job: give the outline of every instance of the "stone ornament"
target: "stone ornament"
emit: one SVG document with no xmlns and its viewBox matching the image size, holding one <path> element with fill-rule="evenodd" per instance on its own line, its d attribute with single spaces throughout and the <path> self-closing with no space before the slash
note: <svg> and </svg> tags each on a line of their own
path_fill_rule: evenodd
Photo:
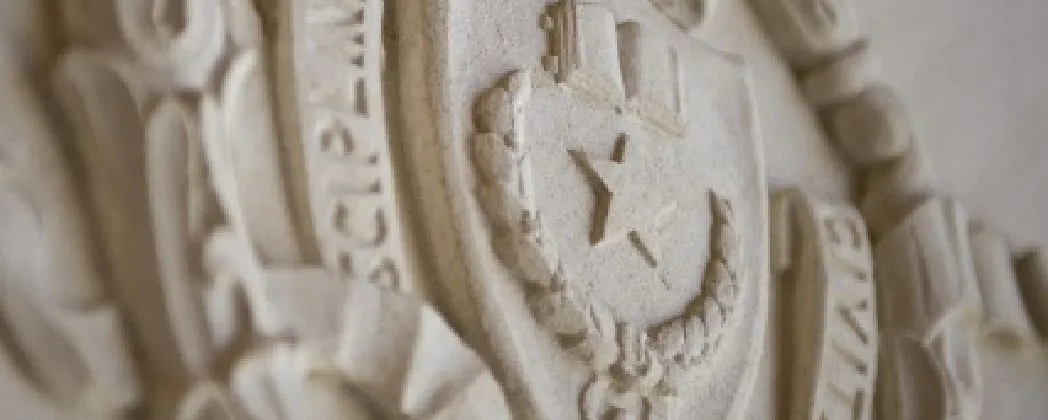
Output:
<svg viewBox="0 0 1048 420">
<path fill-rule="evenodd" d="M 982 327 L 987 335 L 1004 346 L 1015 349 L 1021 348 L 1034 341 L 1034 329 L 1022 299 L 1012 257 L 1010 245 L 1002 235 L 983 223 L 974 223 L 970 229 L 970 239 L 975 270 L 982 298 L 983 308 Z"/>
<path fill-rule="evenodd" d="M 651 0 L 652 4 L 683 31 L 688 32 L 698 28 L 717 7 L 720 0 Z"/>
<path fill-rule="evenodd" d="M 521 139 L 513 129 L 521 122 L 499 123 L 503 115 L 519 116 L 531 95 L 532 83 L 529 72 L 513 73 L 479 100 L 475 115 L 478 127 L 512 129 L 477 134 L 473 140 L 474 160 L 483 181 L 479 188 L 480 206 L 488 213 L 497 236 L 494 246 L 503 263 L 515 268 L 529 289 L 529 305 L 541 324 L 552 331 L 564 349 L 591 363 L 595 377 L 584 392 L 583 418 L 597 418 L 616 411 L 641 413 L 661 409 L 660 400 L 676 397 L 678 385 L 667 370 L 682 369 L 706 362 L 716 352 L 724 328 L 730 326 L 741 290 L 738 269 L 740 253 L 731 202 L 710 193 L 713 221 L 710 248 L 717 257 L 706 264 L 702 292 L 687 304 L 686 313 L 641 332 L 614 316 L 605 303 L 576 288 L 569 279 L 556 251 L 548 244 L 540 213 L 530 192 L 535 188 L 524 169 L 531 166 L 530 157 L 521 154 Z M 668 197 L 660 180 L 644 179 L 650 170 L 650 162 L 624 164 L 628 139 L 622 138 L 615 146 L 615 156 L 609 161 L 592 159 L 579 153 L 577 159 L 597 185 L 597 207 L 590 239 L 597 247 L 627 240 L 649 266 L 657 267 L 662 259 L 657 247 L 658 225 L 677 205 L 660 201 Z"/>
<path fill-rule="evenodd" d="M 967 236 L 967 223 L 958 223 L 953 219 L 958 213 L 949 209 L 953 204 L 934 198 L 919 207 L 903 221 L 882 237 L 873 249 L 877 284 L 879 322 L 882 341 L 882 355 L 876 394 L 879 418 L 964 419 L 980 418 L 982 383 L 969 325 L 970 305 L 977 293 L 973 288 L 974 267 L 970 260 L 973 248 L 966 248 L 967 241 L 957 240 Z"/>
<path fill-rule="evenodd" d="M 764 301 L 766 238 L 765 203 L 744 66 L 737 58 L 713 51 L 679 31 L 657 27 L 658 10 L 644 1 L 565 1 L 552 3 L 528 0 L 509 7 L 540 20 L 537 28 L 525 27 L 498 2 L 442 2 L 421 6 L 407 0 L 396 4 L 400 27 L 427 25 L 429 32 L 400 39 L 397 59 L 404 62 L 426 56 L 425 68 L 401 68 L 401 106 L 417 110 L 406 131 L 434 265 L 455 301 L 450 316 L 478 348 L 487 348 L 516 416 L 523 418 L 737 418 L 743 414 L 754 379 Z M 472 48 L 491 34 L 521 40 L 498 49 Z M 470 39 L 445 44 L 450 28 Z"/>
<path fill-rule="evenodd" d="M 1016 276 L 1018 280 L 1024 303 L 1031 320 L 1042 341 L 1048 338 L 1048 299 L 1043 298 L 1048 295 L 1048 264 L 1046 264 L 1044 252 L 1039 248 L 1021 253 L 1016 260 L 1015 265 Z"/>
<path fill-rule="evenodd" d="M 938 177 L 923 147 L 919 144 L 915 144 L 910 151 L 900 158 L 872 167 L 865 173 L 864 192 L 860 204 L 872 235 L 875 238 L 885 234 L 909 215 L 918 207 L 936 195 L 938 184 Z"/>
<path fill-rule="evenodd" d="M 859 169 L 865 188 L 859 201 L 874 240 L 898 223 L 933 194 L 937 187 L 933 171 L 919 144 L 915 144 L 912 124 L 895 91 L 877 80 L 879 68 L 876 57 L 871 57 L 869 40 L 859 35 L 850 5 L 846 0 L 751 0 L 765 28 L 796 74 L 803 92 L 823 122 L 826 131 L 847 161 Z"/>
<path fill-rule="evenodd" d="M 0 105 L 10 110 L 19 133 L 0 142 L 0 301 L 0 315 L 14 333 L 0 341 L 0 359 L 17 365 L 10 378 L 41 407 L 28 410 L 63 418 L 141 418 L 176 419 L 511 418 L 501 387 L 480 357 L 462 341 L 433 306 L 407 260 L 392 174 L 381 79 L 382 2 L 301 2 L 266 16 L 291 30 L 271 35 L 249 0 L 100 1 L 89 15 L 71 3 L 61 10 L 69 29 L 68 47 L 54 60 L 50 81 L 62 111 L 49 116 L 37 102 L 48 92 L 35 92 L 7 63 L 0 67 L 0 82 L 13 88 Z M 345 71 L 310 73 L 315 60 L 336 58 L 321 47 L 343 47 L 343 41 L 354 46 Z M 60 122 L 69 127 L 69 155 L 59 152 L 59 134 L 47 128 Z M 311 65 L 300 68 L 274 65 L 273 57 L 286 52 Z M 301 89 L 273 91 L 270 78 L 294 81 Z M 312 172 L 294 170 L 293 155 L 307 156 Z M 300 113 L 280 113 L 279 102 L 291 102 Z M 83 169 L 79 181 L 69 172 Z M 285 127 L 302 127 L 303 135 Z"/>
<path fill-rule="evenodd" d="M 857 165 L 869 165 L 890 161 L 901 156 L 910 149 L 912 132 L 908 118 L 893 90 L 883 85 L 873 85 L 864 88 L 854 96 L 844 100 L 828 108 L 824 113 L 828 130 L 847 157 Z"/>
<path fill-rule="evenodd" d="M 802 72 L 798 79 L 802 90 L 806 98 L 815 109 L 820 109 L 841 103 L 857 96 L 866 88 L 876 83 L 880 68 L 880 64 L 869 51 L 870 43 L 867 39 L 862 39 L 827 62 Z"/>
<path fill-rule="evenodd" d="M 784 418 L 796 419 L 844 418 L 871 419 L 877 366 L 879 341 L 874 277 L 869 244 L 862 218 L 857 209 L 847 205 L 822 202 L 796 188 L 776 192 L 773 200 L 774 220 L 773 254 L 783 255 L 783 264 L 776 267 L 783 285 L 785 313 L 790 314 L 786 324 L 793 327 L 785 334 L 780 357 L 789 391 L 787 409 Z"/>
<path fill-rule="evenodd" d="M 824 127 L 863 180 L 859 201 L 873 240 L 878 309 L 882 342 L 876 394 L 877 417 L 882 419 L 923 418 L 934 419 L 957 418 L 973 419 L 980 417 L 982 388 L 973 347 L 973 335 L 968 326 L 982 315 L 982 304 L 965 214 L 956 203 L 938 197 L 935 173 L 921 146 L 914 143 L 912 127 L 893 90 L 874 81 L 876 70 L 868 54 L 869 42 L 857 35 L 846 1 L 803 0 L 782 2 L 753 0 L 764 25 L 799 77 L 805 94 L 822 118 Z M 784 262 L 785 254 L 774 255 L 776 263 Z"/>
<path fill-rule="evenodd" d="M 319 244 L 321 258 L 329 269 L 338 270 L 348 277 L 361 278 L 422 296 L 428 293 L 420 280 L 403 272 L 407 260 L 399 218 L 391 158 L 391 139 L 387 127 L 383 86 L 383 3 L 363 0 L 343 1 L 311 0 L 290 2 L 289 25 L 294 46 L 288 71 L 296 75 L 298 135 L 302 138 L 314 236 Z"/>
<path fill-rule="evenodd" d="M 809 67 L 837 54 L 858 42 L 860 37 L 854 13 L 850 3 L 846 0 L 751 0 L 767 31 L 773 35 L 771 39 L 792 65 L 799 67 Z"/>
<path fill-rule="evenodd" d="M 26 405 L 40 405 L 34 408 L 13 409 L 15 413 L 26 410 L 60 416 L 64 409 L 87 416 L 111 416 L 128 411 L 144 399 L 145 390 L 134 362 L 121 308 L 106 291 L 102 271 L 96 262 L 88 215 L 76 191 L 76 184 L 62 153 L 59 136 L 48 119 L 37 93 L 29 88 L 28 78 L 19 75 L 6 64 L 0 70 L 0 82 L 8 94 L 0 104 L 0 120 L 6 134 L 0 142 L 0 294 L 0 314 L 4 322 L 4 339 L 0 348 L 0 355 L 22 382 L 26 394 L 39 400 L 25 399 Z"/>
<path fill-rule="evenodd" d="M 645 30 L 635 21 L 617 22 L 611 10 L 600 1 L 568 0 L 552 4 L 543 18 L 543 25 L 548 34 L 550 50 L 543 58 L 545 69 L 553 73 L 557 81 L 582 94 L 629 112 L 667 134 L 677 137 L 683 136 L 683 127 L 680 91 L 681 77 L 678 53 L 673 47 L 665 44 L 657 32 Z"/>
</svg>

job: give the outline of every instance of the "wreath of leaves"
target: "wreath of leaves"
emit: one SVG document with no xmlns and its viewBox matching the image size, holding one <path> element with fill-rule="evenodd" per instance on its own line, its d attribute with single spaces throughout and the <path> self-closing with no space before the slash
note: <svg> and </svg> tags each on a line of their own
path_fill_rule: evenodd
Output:
<svg viewBox="0 0 1048 420">
<path fill-rule="evenodd" d="M 742 291 L 737 271 L 741 252 L 730 201 L 710 191 L 712 219 L 710 241 L 711 256 L 705 266 L 702 289 L 677 317 L 642 330 L 615 320 L 607 306 L 574 289 L 566 280 L 562 263 L 552 241 L 547 240 L 533 196 L 528 155 L 522 153 L 516 130 L 522 119 L 521 110 L 530 98 L 532 75 L 529 71 L 516 71 L 508 75 L 478 99 L 474 108 L 474 122 L 477 129 L 470 146 L 477 177 L 476 193 L 479 205 L 489 218 L 494 251 L 500 260 L 524 284 L 529 308 L 540 324 L 551 331 L 561 347 L 590 364 L 595 374 L 583 396 L 583 418 L 598 418 L 610 409 L 647 412 L 655 409 L 650 400 L 675 396 L 677 379 L 684 370 L 707 363 L 718 348 L 725 330 L 729 328 Z"/>
</svg>

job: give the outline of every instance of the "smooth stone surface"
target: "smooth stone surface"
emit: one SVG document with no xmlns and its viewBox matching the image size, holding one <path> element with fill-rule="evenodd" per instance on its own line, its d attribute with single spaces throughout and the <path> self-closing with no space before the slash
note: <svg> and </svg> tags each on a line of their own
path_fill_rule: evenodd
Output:
<svg viewBox="0 0 1048 420">
<path fill-rule="evenodd" d="M 875 242 L 877 237 L 885 234 L 914 210 L 934 195 L 938 185 L 938 177 L 921 145 L 917 144 L 901 157 L 868 170 L 865 174 L 865 189 L 860 202 L 863 213 Z"/>
<path fill-rule="evenodd" d="M 843 151 L 847 159 L 860 166 L 866 166 L 885 162 L 898 158 L 910 149 L 914 137 L 909 117 L 892 88 L 882 85 L 872 85 L 864 88 L 856 95 L 837 104 L 829 105 L 823 112 L 829 134 L 834 141 Z"/>
<path fill-rule="evenodd" d="M 950 212 L 943 200 L 933 198 L 917 208 L 912 214 L 884 235 L 874 247 L 879 320 L 883 355 L 876 393 L 879 419 L 978 419 L 981 415 L 984 388 L 974 336 L 966 316 L 966 308 L 975 292 L 966 280 L 970 267 L 965 261 L 967 251 L 956 239 L 966 232 L 956 232 L 958 226 L 950 221 Z"/>
<path fill-rule="evenodd" d="M 1012 259 L 1010 245 L 1004 237 L 997 231 L 983 223 L 974 223 L 970 230 L 970 239 L 974 264 L 984 307 L 982 322 L 982 326 L 990 337 L 998 341 L 1005 347 L 1017 349 L 1032 342 L 1034 331 L 1020 292 Z"/>
<path fill-rule="evenodd" d="M 879 81 L 880 62 L 870 52 L 870 43 L 869 39 L 864 39 L 839 54 L 830 58 L 823 64 L 800 73 L 798 81 L 809 104 L 816 109 L 845 102 L 861 94 L 863 90 Z"/>
<path fill-rule="evenodd" d="M 751 2 L 761 19 L 763 26 L 775 44 L 794 67 L 806 68 L 841 52 L 858 41 L 860 32 L 851 2 L 847 0 L 752 0 Z"/>
</svg>

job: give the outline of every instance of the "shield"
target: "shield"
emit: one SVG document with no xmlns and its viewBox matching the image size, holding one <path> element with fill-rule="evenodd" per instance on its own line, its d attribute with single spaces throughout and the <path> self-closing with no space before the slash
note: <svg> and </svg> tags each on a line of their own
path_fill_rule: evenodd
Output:
<svg viewBox="0 0 1048 420">
<path fill-rule="evenodd" d="M 713 49 L 677 30 L 650 3 L 629 1 L 566 1 L 464 2 L 449 0 L 418 5 L 410 1 L 397 2 L 399 37 L 397 53 L 403 134 L 413 170 L 428 243 L 427 257 L 452 319 L 472 344 L 488 353 L 518 414 L 528 418 L 604 418 L 607 414 L 637 418 L 729 418 L 743 414 L 763 347 L 767 268 L 766 190 L 745 65 L 736 57 Z M 534 26 L 521 22 L 521 16 L 534 16 Z"/>
</svg>

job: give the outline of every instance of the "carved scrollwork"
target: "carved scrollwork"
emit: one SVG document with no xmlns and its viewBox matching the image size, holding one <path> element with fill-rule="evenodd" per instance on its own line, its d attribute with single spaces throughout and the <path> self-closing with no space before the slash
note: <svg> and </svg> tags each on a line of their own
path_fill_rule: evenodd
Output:
<svg viewBox="0 0 1048 420">
<path fill-rule="evenodd" d="M 117 20 L 125 39 L 133 52 L 144 66 L 161 71 L 175 87 L 200 89 L 206 85 L 219 59 L 223 55 L 227 33 L 223 10 L 223 2 L 210 0 L 150 0 L 140 1 L 119 0 L 115 1 Z"/>
<path fill-rule="evenodd" d="M 44 393 L 75 411 L 109 418 L 137 410 L 147 418 L 209 419 L 238 418 L 358 418 L 362 416 L 426 418 L 509 418 L 499 387 L 483 363 L 426 302 L 400 292 L 420 289 L 400 271 L 401 253 L 385 123 L 380 78 L 382 1 L 294 3 L 309 13 L 285 11 L 296 41 L 294 52 L 310 65 L 288 70 L 307 89 L 301 98 L 272 96 L 267 43 L 252 2 L 245 0 L 119 0 L 99 6 L 117 25 L 101 31 L 90 18 L 72 16 L 76 34 L 116 33 L 122 41 L 106 44 L 75 37 L 55 68 L 54 82 L 75 137 L 74 157 L 80 159 L 105 261 L 120 305 L 112 304 L 84 264 L 89 259 L 70 213 L 78 206 L 54 200 L 53 185 L 33 184 L 26 194 L 6 161 L 0 181 L 1 232 L 13 232 L 7 221 L 18 223 L 20 239 L 47 239 L 18 262 L 2 253 L 19 248 L 0 240 L 0 277 L 29 264 L 40 272 L 20 279 L 39 283 L 31 297 L 39 301 L 49 334 L 63 335 L 54 349 L 75 353 L 68 364 L 59 354 L 42 354 Z M 310 159 L 309 185 L 314 216 L 316 236 L 328 267 L 309 254 L 295 220 L 284 155 L 287 143 L 304 148 Z M 342 47 L 342 40 L 351 44 L 351 83 L 344 83 L 338 70 L 326 67 L 317 73 L 315 60 L 329 58 L 313 47 Z M 293 102 L 303 121 L 300 144 L 281 140 L 283 116 L 273 110 L 277 99 Z M 123 335 L 120 310 L 127 306 L 130 327 L 144 357 L 141 385 Z M 63 270 L 46 277 L 73 280 L 63 287 L 41 280 L 48 263 Z M 38 170 L 60 172 L 59 163 L 47 162 Z M 48 260 L 58 256 L 77 257 L 62 264 Z M 0 158 L 13 155 L 0 141 Z"/>
<path fill-rule="evenodd" d="M 645 329 L 615 319 L 606 305 L 572 286 L 568 281 L 558 253 L 543 226 L 542 216 L 534 201 L 529 173 L 529 158 L 522 150 L 521 143 L 528 140 L 517 135 L 524 116 L 520 112 L 530 98 L 533 75 L 527 71 L 517 71 L 510 74 L 476 100 L 473 121 L 478 129 L 470 144 L 478 180 L 475 191 L 480 208 L 487 214 L 495 253 L 524 285 L 529 307 L 536 319 L 552 333 L 561 347 L 587 363 L 593 374 L 582 395 L 582 418 L 595 419 L 616 411 L 656 418 L 665 417 L 663 400 L 675 397 L 677 381 L 686 370 L 708 362 L 716 354 L 723 332 L 730 327 L 742 289 L 737 273 L 741 251 L 730 201 L 710 191 L 711 218 L 710 255 L 702 280 L 702 290 L 677 317 Z"/>
</svg>

